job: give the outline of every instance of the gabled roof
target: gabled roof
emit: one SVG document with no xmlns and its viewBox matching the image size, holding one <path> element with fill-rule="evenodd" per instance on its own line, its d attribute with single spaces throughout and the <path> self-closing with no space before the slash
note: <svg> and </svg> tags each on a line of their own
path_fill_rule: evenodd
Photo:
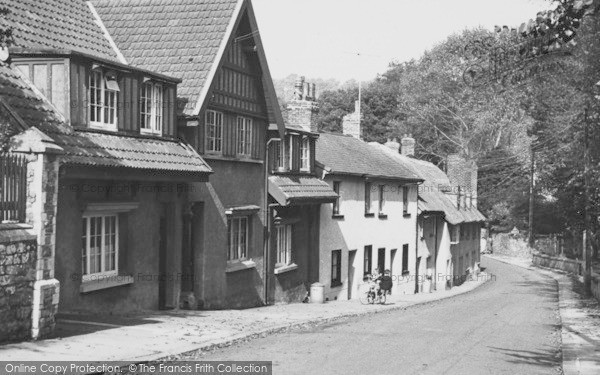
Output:
<svg viewBox="0 0 600 375">
<path fill-rule="evenodd" d="M 32 149 L 34 141 L 42 142 L 61 154 L 60 164 L 100 167 L 134 168 L 155 171 L 185 172 L 204 176 L 213 171 L 192 147 L 179 141 L 153 138 L 148 138 L 82 131 L 75 131 L 70 127 L 52 104 L 15 68 L 0 62 L 0 115 L 8 117 L 8 121 L 1 121 L 17 127 L 22 133 L 13 136 L 13 149 L 27 152 Z"/>
<path fill-rule="evenodd" d="M 348 135 L 329 133 L 320 133 L 319 137 L 316 143 L 316 154 L 315 158 L 318 164 L 324 168 L 328 174 L 339 175 L 349 175 L 401 180 L 409 182 L 419 182 L 423 180 L 414 171 L 398 162 L 391 157 L 386 153 L 375 148 L 363 141 Z"/>
<path fill-rule="evenodd" d="M 386 154 L 394 159 L 397 163 L 405 166 L 410 169 L 424 180 L 423 184 L 419 186 L 418 195 L 419 196 L 418 207 L 421 212 L 430 212 L 443 213 L 447 222 L 453 225 L 471 222 L 482 222 L 486 221 L 486 217 L 473 207 L 464 207 L 459 210 L 452 202 L 450 197 L 443 191 L 451 186 L 448 176 L 440 169 L 432 163 L 403 155 L 398 152 L 393 150 L 382 144 L 375 142 L 370 142 L 369 146 Z"/>
<path fill-rule="evenodd" d="M 110 60 L 119 61 L 117 50 L 112 47 L 108 39 L 87 3 L 82 0 L 2 0 L 2 6 L 9 9 L 10 13 L 2 22 L 2 26 L 14 27 L 14 47 L 32 49 L 61 49 L 72 50 Z"/>
<path fill-rule="evenodd" d="M 185 115 L 197 115 L 206 101 L 213 79 L 222 60 L 227 46 L 233 38 L 236 25 L 246 11 L 249 17 L 263 72 L 263 84 L 267 93 L 267 106 L 271 122 L 283 126 L 283 122 L 276 99 L 275 93 L 257 29 L 250 0 L 92 0 L 94 5 L 106 27 L 130 64 L 183 79 L 178 88 L 178 96 L 186 100 L 184 111 Z"/>
</svg>

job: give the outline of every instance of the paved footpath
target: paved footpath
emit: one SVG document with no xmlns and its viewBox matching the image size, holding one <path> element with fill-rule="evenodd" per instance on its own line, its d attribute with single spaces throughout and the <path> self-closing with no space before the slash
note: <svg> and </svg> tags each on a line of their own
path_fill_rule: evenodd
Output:
<svg viewBox="0 0 600 375">
<path fill-rule="evenodd" d="M 0 346 L 0 358 L 5 361 L 18 360 L 75 360 L 101 362 L 106 361 L 141 362 L 156 360 L 181 354 L 230 345 L 234 343 L 291 329 L 339 320 L 345 318 L 394 310 L 451 297 L 471 291 L 489 280 L 484 273 L 476 281 L 469 281 L 458 287 L 429 294 L 405 295 L 391 295 L 386 305 L 362 305 L 358 300 L 329 302 L 324 304 L 288 304 L 241 310 L 201 311 L 180 311 L 153 313 L 126 317 L 76 316 L 64 316 L 58 320 L 56 338 L 39 341 L 11 344 Z"/>
<path fill-rule="evenodd" d="M 583 296 L 582 283 L 577 277 L 553 270 L 531 266 L 531 259 L 515 258 L 500 256 L 489 256 L 493 259 L 525 268 L 553 278 L 558 282 L 559 290 L 559 307 L 562 324 L 561 337 L 562 335 L 563 371 L 565 375 L 581 375 L 585 374 L 596 375 L 600 374 L 600 305 L 596 299 Z"/>
</svg>

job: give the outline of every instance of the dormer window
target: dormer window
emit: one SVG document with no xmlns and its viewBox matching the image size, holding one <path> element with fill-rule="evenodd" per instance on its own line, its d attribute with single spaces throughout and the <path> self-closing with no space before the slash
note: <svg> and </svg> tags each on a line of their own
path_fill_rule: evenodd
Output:
<svg viewBox="0 0 600 375">
<path fill-rule="evenodd" d="M 300 151 L 301 155 L 301 171 L 308 172 L 310 172 L 310 138 L 306 136 L 302 138 Z"/>
<path fill-rule="evenodd" d="M 163 119 L 163 88 L 160 84 L 148 81 L 142 85 L 141 92 L 141 98 L 140 129 L 142 134 L 155 134 L 162 135 Z"/>
<path fill-rule="evenodd" d="M 96 128 L 111 130 L 117 130 L 117 104 L 119 88 L 117 80 L 116 73 L 110 71 L 106 72 L 101 70 L 93 69 L 90 73 L 90 83 L 89 88 L 90 96 L 90 126 Z"/>
</svg>

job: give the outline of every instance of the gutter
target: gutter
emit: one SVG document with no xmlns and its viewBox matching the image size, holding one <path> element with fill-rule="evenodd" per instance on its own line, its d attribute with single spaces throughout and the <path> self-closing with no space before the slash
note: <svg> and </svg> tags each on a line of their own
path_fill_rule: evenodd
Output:
<svg viewBox="0 0 600 375">
<path fill-rule="evenodd" d="M 269 150 L 270 144 L 274 141 L 281 141 L 281 138 L 271 138 L 266 142 L 265 151 L 265 170 L 264 187 L 265 191 L 264 196 L 265 218 L 265 224 L 263 228 L 263 260 L 264 264 L 263 269 L 264 274 L 263 283 L 263 290 L 265 305 L 269 304 L 268 298 L 269 296 L 269 285 L 270 251 L 270 244 L 271 222 L 271 207 L 273 206 L 268 203 L 269 192 L 268 191 L 268 182 L 270 165 L 269 161 Z"/>
</svg>

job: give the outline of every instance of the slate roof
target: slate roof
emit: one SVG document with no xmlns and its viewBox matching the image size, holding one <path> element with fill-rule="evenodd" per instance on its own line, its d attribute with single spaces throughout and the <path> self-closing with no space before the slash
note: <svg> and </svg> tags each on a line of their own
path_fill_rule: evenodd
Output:
<svg viewBox="0 0 600 375">
<path fill-rule="evenodd" d="M 0 25 L 4 27 L 8 26 L 14 28 L 14 37 L 15 43 L 12 47 L 32 49 L 57 49 L 72 50 L 114 61 L 118 61 L 118 57 L 105 36 L 101 28 L 96 22 L 94 16 L 86 2 L 82 0 L 2 0 L 2 6 L 10 9 L 9 16 L 0 19 Z"/>
<path fill-rule="evenodd" d="M 370 142 L 369 146 L 394 158 L 398 164 L 402 164 L 409 168 L 416 174 L 420 176 L 424 181 L 419 187 L 418 194 L 419 198 L 418 207 L 421 212 L 439 212 L 444 214 L 447 222 L 453 225 L 471 222 L 482 222 L 486 221 L 486 217 L 473 207 L 464 207 L 459 210 L 454 205 L 449 196 L 444 193 L 445 189 L 452 188 L 448 177 L 443 171 L 433 164 L 429 162 L 405 156 L 377 142 Z"/>
<path fill-rule="evenodd" d="M 327 183 L 313 176 L 299 176 L 277 175 L 269 177 L 268 185 L 269 193 L 279 204 L 285 206 L 290 204 L 294 204 L 312 202 L 317 202 L 322 203 L 333 202 L 339 197 Z"/>
<path fill-rule="evenodd" d="M 380 151 L 363 141 L 347 135 L 330 133 L 320 133 L 319 137 L 316 143 L 316 161 L 326 169 L 329 174 L 334 174 L 376 177 L 388 179 L 397 179 L 416 182 L 424 180 L 418 174 L 408 167 L 396 161 L 385 152 Z"/>
<path fill-rule="evenodd" d="M 207 84 L 209 73 L 218 56 L 219 48 L 227 33 L 228 26 L 231 21 L 238 3 L 242 0 L 92 0 L 94 5 L 110 34 L 130 64 L 171 76 L 180 78 L 184 81 L 178 86 L 178 96 L 188 99 L 183 113 L 192 115 L 202 89 Z"/>
<path fill-rule="evenodd" d="M 10 113 L 11 117 L 23 128 L 35 127 L 43 132 L 57 146 L 62 147 L 61 163 L 72 165 L 131 168 L 158 171 L 177 171 L 197 173 L 210 173 L 211 169 L 192 147 L 181 142 L 172 140 L 127 136 L 84 131 L 75 131 L 65 123 L 64 119 L 39 91 L 16 69 L 4 63 L 0 63 L 0 105 L 4 108 L 0 113 Z"/>
</svg>

